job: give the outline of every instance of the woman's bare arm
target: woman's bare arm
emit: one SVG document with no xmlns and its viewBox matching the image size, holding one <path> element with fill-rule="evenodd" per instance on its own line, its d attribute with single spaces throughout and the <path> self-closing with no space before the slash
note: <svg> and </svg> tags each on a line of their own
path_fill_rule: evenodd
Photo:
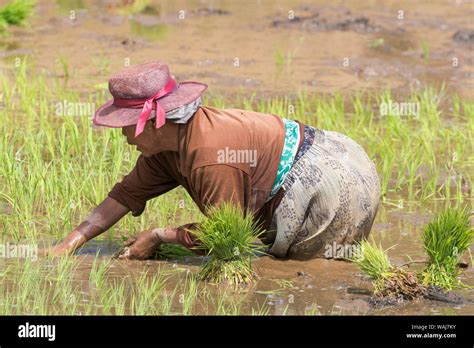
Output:
<svg viewBox="0 0 474 348">
<path fill-rule="evenodd" d="M 60 255 L 69 254 L 86 243 L 88 240 L 92 239 L 106 231 L 116 223 L 131 210 L 112 198 L 107 197 L 103 202 L 99 204 L 85 220 L 76 228 L 59 244 L 46 251 L 42 251 L 41 254 Z"/>
</svg>

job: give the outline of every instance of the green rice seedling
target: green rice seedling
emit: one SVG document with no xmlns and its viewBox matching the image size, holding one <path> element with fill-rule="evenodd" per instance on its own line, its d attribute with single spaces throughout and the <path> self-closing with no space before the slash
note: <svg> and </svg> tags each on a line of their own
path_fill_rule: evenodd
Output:
<svg viewBox="0 0 474 348">
<path fill-rule="evenodd" d="M 459 262 L 461 255 L 470 247 L 474 234 L 474 230 L 470 224 L 470 215 L 467 208 L 451 208 L 440 214 L 432 221 L 427 225 L 423 232 L 422 237 L 423 245 L 429 259 L 429 264 L 421 273 L 422 282 L 427 285 L 436 285 L 448 290 L 463 286 L 462 282 L 457 279 L 460 271 Z"/>
<path fill-rule="evenodd" d="M 126 314 L 127 286 L 127 279 L 115 279 L 99 290 L 99 298 L 100 306 L 102 314 L 107 315 L 115 314 L 116 315 L 122 315 Z"/>
<path fill-rule="evenodd" d="M 9 286 L 5 295 L 6 296 L 12 298 L 9 302 L 13 308 L 10 309 L 11 313 L 24 315 L 27 314 L 45 314 L 47 311 L 47 307 L 51 293 L 51 288 L 47 286 L 43 270 L 37 262 L 30 259 L 26 259 L 24 260 L 17 260 L 15 272 L 20 275 L 15 279 L 16 281 Z"/>
<path fill-rule="evenodd" d="M 462 114 L 461 110 L 462 106 L 462 101 L 459 95 L 456 94 L 452 96 L 452 114 L 455 118 L 459 120 L 462 118 Z"/>
<path fill-rule="evenodd" d="M 182 291 L 178 296 L 179 302 L 182 307 L 182 315 L 190 315 L 194 307 L 198 293 L 198 278 L 194 275 L 187 272 L 186 271 L 186 275 L 184 285 L 181 290 Z"/>
<path fill-rule="evenodd" d="M 291 56 L 288 52 L 286 55 L 280 50 L 277 50 L 276 53 L 275 58 L 275 62 L 278 75 L 279 74 L 283 71 L 284 67 L 289 65 L 291 61 Z"/>
<path fill-rule="evenodd" d="M 242 315 L 251 312 L 255 315 L 259 315 L 259 312 L 264 312 L 264 308 L 260 308 L 261 304 L 259 302 L 255 301 L 257 308 L 253 308 L 252 304 L 247 301 L 252 297 L 252 293 L 250 292 L 235 291 L 235 289 L 231 287 L 221 287 L 209 284 L 200 292 L 206 306 L 204 312 L 208 315 Z"/>
<path fill-rule="evenodd" d="M 425 288 L 420 285 L 416 273 L 392 266 L 385 251 L 381 247 L 364 240 L 360 244 L 362 252 L 353 259 L 362 272 L 369 276 L 373 281 L 374 291 L 374 295 L 378 297 L 387 297 L 408 299 L 412 299 L 425 295 Z"/>
<path fill-rule="evenodd" d="M 462 108 L 464 112 L 463 119 L 467 120 L 468 129 L 472 132 L 474 129 L 474 102 L 467 100 L 463 100 L 462 103 Z"/>
<path fill-rule="evenodd" d="M 277 75 L 281 73 L 285 67 L 288 73 L 289 71 L 290 73 L 290 67 L 294 57 L 295 57 L 304 40 L 304 36 L 301 36 L 298 41 L 298 45 L 291 51 L 292 52 L 288 51 L 285 53 L 287 54 L 283 53 L 281 49 L 277 49 L 275 57 L 275 61 L 277 73 Z"/>
<path fill-rule="evenodd" d="M 427 62 L 428 62 L 430 54 L 430 49 L 429 44 L 427 40 L 423 40 L 421 43 L 422 57 L 426 63 Z"/>
<path fill-rule="evenodd" d="M 195 254 L 190 250 L 180 245 L 172 244 L 162 244 L 158 250 L 154 252 L 152 258 L 157 259 L 177 259 L 187 257 L 195 256 Z"/>
<path fill-rule="evenodd" d="M 134 315 L 144 315 L 157 314 L 158 310 L 157 304 L 165 285 L 166 279 L 159 271 L 151 277 L 147 272 L 141 274 L 135 282 L 134 287 L 134 292 L 131 299 L 131 310 Z"/>
<path fill-rule="evenodd" d="M 277 296 L 281 296 L 285 294 L 286 292 L 286 288 L 275 288 L 277 289 L 265 290 L 256 290 L 255 293 L 264 295 Z"/>
<path fill-rule="evenodd" d="M 60 13 L 69 15 L 71 10 L 83 9 L 85 8 L 84 1 L 82 0 L 56 0 L 56 5 L 59 7 Z"/>
<path fill-rule="evenodd" d="M 99 310 L 100 309 L 98 299 L 100 294 L 96 293 L 91 293 L 90 288 L 86 282 L 82 281 L 81 283 L 81 288 L 79 293 L 80 297 L 78 301 L 80 303 L 78 311 L 75 315 L 96 315 L 101 314 Z"/>
<path fill-rule="evenodd" d="M 92 265 L 91 270 L 89 277 L 89 281 L 93 284 L 96 289 L 102 288 L 104 286 L 105 282 L 105 276 L 109 268 L 111 263 L 111 259 L 105 260 L 100 260 L 100 259 L 98 255 L 98 251 Z"/>
<path fill-rule="evenodd" d="M 166 24 L 159 24 L 147 26 L 143 25 L 137 21 L 133 19 L 129 21 L 131 31 L 133 35 L 138 36 L 151 41 L 156 41 L 164 38 L 168 35 L 169 31 L 169 26 Z"/>
<path fill-rule="evenodd" d="M 36 2 L 35 0 L 13 0 L 1 9 L 0 7 L 0 17 L 1 21 L 2 21 L 8 25 L 23 25 L 28 17 L 30 17 Z"/>
<path fill-rule="evenodd" d="M 246 284 L 253 282 L 257 277 L 256 273 L 252 269 L 251 260 L 257 251 L 262 252 L 265 246 L 252 244 L 263 232 L 260 227 L 254 220 L 252 214 L 248 213 L 245 215 L 241 208 L 227 202 L 218 207 L 210 208 L 208 217 L 201 223 L 199 228 L 195 233 L 197 237 L 202 243 L 201 249 L 206 250 L 209 258 L 200 270 L 200 278 L 213 283 Z"/>
<path fill-rule="evenodd" d="M 174 288 L 172 292 L 170 294 L 167 290 L 162 291 L 161 296 L 159 303 L 159 311 L 160 315 L 168 315 L 172 314 L 173 304 L 175 300 L 178 290 L 179 284 L 174 287 Z"/>
<path fill-rule="evenodd" d="M 17 264 L 17 270 L 21 269 L 21 276 L 17 280 L 15 286 L 18 290 L 14 298 L 15 298 L 14 302 L 16 302 L 15 306 L 23 308 L 29 310 L 28 305 L 31 295 L 38 291 L 36 287 L 40 278 L 39 273 L 39 269 L 35 268 L 31 261 L 26 260 L 23 265 L 18 259 Z"/>
<path fill-rule="evenodd" d="M 360 245 L 362 252 L 360 256 L 354 260 L 363 273 L 374 279 L 382 278 L 386 275 L 390 273 L 393 268 L 389 260 L 385 250 L 372 244 L 367 241 L 362 241 Z"/>
<path fill-rule="evenodd" d="M 10 82 L 8 78 L 3 74 L 0 75 L 2 89 L 1 100 L 4 104 L 6 109 L 5 111 L 9 110 L 13 108 L 12 101 L 12 97 L 15 93 L 16 89 L 16 86 Z M 0 32 L 1 30 L 1 19 L 0 21 Z M 3 135 L 8 137 L 8 134 Z"/>
<path fill-rule="evenodd" d="M 0 34 L 4 35 L 5 36 L 7 32 L 8 24 L 6 20 L 2 17 L 0 17 Z"/>
<path fill-rule="evenodd" d="M 225 289 L 224 291 L 220 291 L 216 294 L 211 294 L 216 298 L 215 302 L 214 313 L 212 314 L 219 315 L 240 315 L 242 311 L 242 308 L 245 298 L 244 296 L 236 296 L 235 294 L 229 293 L 229 289 Z"/>
<path fill-rule="evenodd" d="M 62 298 L 60 304 L 59 310 L 60 314 L 67 315 L 75 315 L 79 312 L 81 303 L 80 302 L 81 297 L 80 294 L 81 289 L 79 284 L 75 284 L 71 283 L 68 287 L 64 289 L 64 293 L 62 294 Z M 62 286 L 59 283 L 58 286 Z"/>
<path fill-rule="evenodd" d="M 133 0 L 130 5 L 126 6 L 125 6 L 118 11 L 122 14 L 127 15 L 132 15 L 142 13 L 148 10 L 149 11 L 153 10 L 154 8 L 150 6 L 150 0 Z"/>
<path fill-rule="evenodd" d="M 99 303 L 98 305 L 100 309 L 98 310 L 100 311 L 102 315 L 110 315 L 112 314 L 112 310 L 114 307 L 115 299 L 112 298 L 111 293 L 112 293 L 114 288 L 110 287 L 106 289 L 103 289 L 99 294 Z"/>
<path fill-rule="evenodd" d="M 383 46 L 385 42 L 383 38 L 379 38 L 374 40 L 373 40 L 369 42 L 368 46 L 371 48 L 378 48 Z"/>
<path fill-rule="evenodd" d="M 92 56 L 92 60 L 95 66 L 97 67 L 98 71 L 101 75 L 105 75 L 109 73 L 110 71 L 110 64 L 111 64 L 110 60 L 103 56 L 99 56 L 101 55 L 93 57 Z"/>
<path fill-rule="evenodd" d="M 284 279 L 278 279 L 280 280 L 275 280 L 275 281 L 280 287 L 285 289 L 288 288 L 288 289 L 295 288 L 295 286 L 292 281 L 291 281 Z"/>
<path fill-rule="evenodd" d="M 60 258 L 47 257 L 52 261 L 52 268 L 47 277 L 53 289 L 51 298 L 50 299 L 51 303 L 56 305 L 61 308 L 66 309 L 71 304 L 75 304 L 75 299 L 71 296 L 75 293 L 73 279 L 75 271 L 80 265 L 73 256 L 68 255 Z"/>
<path fill-rule="evenodd" d="M 62 78 L 63 76 L 66 80 L 70 75 L 69 63 L 67 59 L 67 58 L 60 56 L 57 60 L 62 70 Z"/>
<path fill-rule="evenodd" d="M 236 316 L 240 314 L 241 312 L 241 307 L 240 309 L 241 302 L 224 301 L 222 297 L 220 297 L 217 302 L 217 304 L 214 315 L 220 315 L 222 316 L 227 315 L 232 315 Z"/>
<path fill-rule="evenodd" d="M 9 272 L 10 272 L 11 266 L 6 266 L 8 267 L 1 272 L 0 273 L 0 279 L 6 277 Z"/>
<path fill-rule="evenodd" d="M 127 307 L 126 306 L 126 300 L 127 294 L 125 286 L 125 281 L 123 278 L 119 283 L 113 286 L 114 291 L 112 293 L 112 300 L 115 304 L 114 309 L 114 314 L 117 315 L 125 315 Z"/>
<path fill-rule="evenodd" d="M 304 313 L 305 316 L 310 316 L 319 315 L 320 313 L 316 304 L 314 303 L 309 306 L 310 307 L 305 308 Z"/>
<path fill-rule="evenodd" d="M 266 316 L 270 315 L 270 307 L 267 303 L 266 301 L 262 304 L 257 304 L 256 308 L 252 307 L 251 312 L 250 314 L 254 316 Z"/>
</svg>

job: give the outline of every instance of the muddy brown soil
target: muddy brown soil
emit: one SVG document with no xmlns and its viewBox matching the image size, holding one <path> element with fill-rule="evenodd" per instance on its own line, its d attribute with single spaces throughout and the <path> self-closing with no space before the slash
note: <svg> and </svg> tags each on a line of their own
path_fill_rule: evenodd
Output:
<svg viewBox="0 0 474 348">
<path fill-rule="evenodd" d="M 126 63 L 135 64 L 153 59 L 162 59 L 168 62 L 177 80 L 199 80 L 209 85 L 209 93 L 228 96 L 238 93 L 249 97 L 255 93 L 257 98 L 279 95 L 295 95 L 304 87 L 311 93 L 352 92 L 390 87 L 402 93 L 428 84 L 438 86 L 445 82 L 449 91 L 472 99 L 474 69 L 472 51 L 474 10 L 470 1 L 435 1 L 425 2 L 403 1 L 367 2 L 359 1 L 346 1 L 339 3 L 328 1 L 309 2 L 299 1 L 246 2 L 245 6 L 233 1 L 211 2 L 190 1 L 185 4 L 171 1 L 153 1 L 141 14 L 123 14 L 123 1 L 39 1 L 35 16 L 29 28 L 13 28 L 11 37 L 0 40 L 0 67 L 11 68 L 16 58 L 25 56 L 40 69 L 45 69 L 51 78 L 62 78 L 60 58 L 67 60 L 71 74 L 67 86 L 88 93 L 98 84 L 103 83 L 112 72 L 121 69 Z"/>
<path fill-rule="evenodd" d="M 254 267 L 260 278 L 254 287 L 244 290 L 250 292 L 243 309 L 251 311 L 251 307 L 266 303 L 270 305 L 270 314 L 277 315 L 281 314 L 300 315 L 316 310 L 318 314 L 333 315 L 393 315 L 442 314 L 449 315 L 472 314 L 474 307 L 474 289 L 463 289 L 447 294 L 436 288 L 428 288 L 427 293 L 413 300 L 381 299 L 374 296 L 371 282 L 353 263 L 337 260 L 315 259 L 307 261 L 283 260 L 263 255 L 254 261 Z M 388 209 L 382 206 L 377 216 L 371 233 L 376 243 L 380 243 L 384 249 L 394 246 L 387 252 L 393 264 L 400 266 L 414 260 L 426 260 L 419 237 L 423 227 L 434 215 L 427 210 L 423 211 L 412 209 L 408 206 L 403 209 Z M 187 257 L 163 261 L 113 261 L 114 266 L 109 276 L 124 277 L 124 272 L 163 269 L 177 267 L 197 272 L 203 261 L 202 257 Z M 102 257 L 111 257 L 121 246 L 119 242 L 105 241 L 93 241 L 78 252 L 84 274 L 82 278 L 87 279 L 92 261 L 99 249 Z M 468 254 L 464 259 L 469 266 L 463 270 L 461 278 L 464 283 L 472 287 L 474 283 L 474 272 Z M 423 264 L 414 263 L 407 268 L 412 271 L 418 271 Z"/>
<path fill-rule="evenodd" d="M 307 261 L 285 260 L 264 256 L 256 258 L 253 265 L 260 279 L 255 283 L 234 293 L 235 297 L 243 300 L 240 314 L 250 314 L 252 309 L 268 306 L 270 315 L 297 315 L 310 314 L 333 315 L 471 315 L 474 310 L 474 273 L 469 253 L 462 258 L 465 265 L 462 271 L 461 280 L 471 288 L 461 289 L 447 294 L 437 288 L 428 288 L 427 293 L 413 300 L 389 299 L 376 297 L 370 280 L 352 263 L 338 260 L 316 259 Z M 387 252 L 393 265 L 401 266 L 413 260 L 425 260 L 419 234 L 424 226 L 434 215 L 429 211 L 438 211 L 435 206 L 414 209 L 408 205 L 401 209 L 389 209 L 382 205 L 376 218 L 371 234 L 375 242 L 385 249 L 393 247 Z M 111 281 L 125 278 L 145 272 L 152 275 L 161 272 L 181 270 L 197 273 L 204 260 L 203 257 L 189 256 L 189 257 L 141 261 L 112 260 L 106 276 Z M 74 274 L 74 279 L 87 286 L 92 265 L 97 255 L 107 263 L 122 246 L 119 238 L 92 240 L 78 251 L 75 256 L 78 266 Z M 178 273 L 171 277 L 166 288 L 171 294 L 179 280 Z M 223 290 L 223 286 L 210 286 L 208 290 L 216 295 Z M 412 263 L 407 270 L 414 271 L 421 270 L 422 263 Z M 206 302 L 206 313 L 213 313 L 212 304 Z M 5 270 L 8 262 L 0 260 L 1 268 Z"/>
</svg>

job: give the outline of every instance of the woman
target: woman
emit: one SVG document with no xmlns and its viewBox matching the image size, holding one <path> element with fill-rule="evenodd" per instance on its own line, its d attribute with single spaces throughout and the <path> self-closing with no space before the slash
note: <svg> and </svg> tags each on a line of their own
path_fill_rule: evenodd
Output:
<svg viewBox="0 0 474 348">
<path fill-rule="evenodd" d="M 120 127 L 129 144 L 135 145 L 141 153 L 133 170 L 112 188 L 106 199 L 61 243 L 51 248 L 48 253 L 55 255 L 70 253 L 112 226 L 131 210 L 133 216 L 141 216 L 148 200 L 165 193 L 180 185 L 184 187 L 204 214 L 211 207 L 228 200 L 253 213 L 266 229 L 262 242 L 270 245 L 269 253 L 277 257 L 303 259 L 335 256 L 331 248 L 349 245 L 369 234 L 379 203 L 380 185 L 375 166 L 361 147 L 351 139 L 339 133 L 321 130 L 273 115 L 235 109 L 222 110 L 201 105 L 201 95 L 208 86 L 195 82 L 176 83 L 170 75 L 167 65 L 158 61 L 128 68 L 114 75 L 109 81 L 109 90 L 114 98 L 96 111 L 93 121 L 96 126 Z M 131 259 L 146 259 L 163 243 L 175 243 L 191 248 L 199 243 L 190 231 L 197 226 L 193 223 L 175 228 L 151 228 L 128 240 L 120 258 Z"/>
</svg>

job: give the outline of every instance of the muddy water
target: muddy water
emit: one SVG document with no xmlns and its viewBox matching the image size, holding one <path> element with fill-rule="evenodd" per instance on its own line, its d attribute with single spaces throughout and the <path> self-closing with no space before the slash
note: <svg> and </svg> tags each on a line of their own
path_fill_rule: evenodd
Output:
<svg viewBox="0 0 474 348">
<path fill-rule="evenodd" d="M 453 304 L 423 299 L 390 306 L 374 306 L 368 301 L 372 295 L 371 282 L 350 262 L 320 259 L 306 261 L 284 260 L 264 256 L 254 260 L 254 267 L 260 278 L 255 285 L 236 292 L 230 292 L 225 296 L 233 296 L 241 302 L 240 314 L 248 314 L 257 308 L 268 308 L 271 315 L 297 315 L 308 314 L 337 315 L 372 315 L 376 314 L 389 315 L 415 315 L 419 314 L 444 315 L 472 314 L 474 310 L 474 288 L 455 291 L 467 300 L 464 304 Z M 371 234 L 377 244 L 381 244 L 384 249 L 390 248 L 388 254 L 392 263 L 401 266 L 412 260 L 424 261 L 425 257 L 422 247 L 420 235 L 424 227 L 447 202 L 441 202 L 422 209 L 406 205 L 401 209 L 382 205 L 378 212 Z M 152 277 L 161 272 L 171 272 L 165 291 L 171 294 L 177 285 L 182 288 L 182 272 L 197 273 L 204 260 L 202 257 L 187 257 L 178 259 L 165 260 L 133 261 L 113 260 L 106 274 L 107 281 L 121 280 L 127 277 L 131 282 L 134 277 L 146 271 Z M 90 296 L 89 277 L 93 263 L 98 254 L 99 260 L 108 262 L 121 247 L 119 240 L 92 240 L 75 253 L 76 267 L 74 274 L 74 281 L 81 284 L 84 291 Z M 472 246 L 470 252 L 465 254 L 462 260 L 470 266 L 463 270 L 461 278 L 464 283 L 474 287 L 474 273 L 471 256 L 474 252 Z M 207 300 L 201 296 L 193 313 L 215 313 L 215 303 Z M 206 288 L 212 298 L 217 298 L 226 287 L 211 285 Z M 23 272 L 21 267 L 12 273 L 10 282 L 16 282 Z M 1 269 L 5 270 L 12 263 L 7 260 L 0 260 Z M 181 303 L 174 303 L 173 308 L 178 314 L 182 308 Z M 413 270 L 419 270 L 423 264 L 415 263 L 409 267 Z M 39 260 L 42 267 L 50 268 L 45 260 Z M 202 282 L 199 287 L 205 287 Z"/>
<path fill-rule="evenodd" d="M 3 67 L 12 67 L 16 58 L 25 56 L 40 69 L 45 69 L 51 78 L 64 78 L 63 62 L 67 63 L 69 76 L 67 87 L 87 93 L 106 80 L 110 73 L 122 68 L 125 63 L 135 64 L 153 59 L 162 59 L 168 62 L 178 80 L 198 80 L 210 85 L 209 93 L 232 95 L 236 93 L 260 97 L 295 94 L 304 87 L 311 93 L 338 92 L 349 93 L 363 89 L 393 88 L 402 92 L 427 84 L 440 85 L 445 82 L 449 90 L 469 98 L 473 98 L 473 58 L 471 52 L 474 38 L 472 18 L 474 11 L 470 1 L 386 1 L 382 2 L 346 1 L 245 1 L 245 5 L 234 1 L 154 1 L 140 14 L 123 14 L 123 5 L 127 1 L 40 1 L 30 28 L 13 29 L 10 37 L 0 41 L 0 60 Z"/>
<path fill-rule="evenodd" d="M 252 313 L 252 308 L 268 308 L 270 315 L 299 315 L 308 314 L 337 315 L 416 315 L 420 314 L 435 315 L 449 315 L 472 314 L 474 310 L 474 289 L 463 289 L 455 292 L 465 297 L 466 304 L 453 304 L 423 299 L 403 303 L 396 305 L 373 305 L 368 301 L 372 295 L 372 287 L 370 281 L 350 262 L 321 259 L 316 259 L 308 261 L 280 260 L 265 256 L 255 260 L 254 267 L 260 278 L 256 285 L 225 295 L 243 299 L 240 314 Z M 420 261 L 425 260 L 419 236 L 423 227 L 434 216 L 435 207 L 423 210 L 406 207 L 402 209 L 389 209 L 382 207 L 379 211 L 371 234 L 376 242 L 386 249 L 391 247 L 388 253 L 393 265 L 403 265 L 411 260 Z M 148 271 L 151 275 L 162 272 L 189 271 L 195 274 L 204 260 L 200 257 L 188 257 L 166 261 L 131 261 L 113 260 L 107 274 L 107 280 L 120 279 Z M 78 266 L 74 275 L 75 280 L 87 285 L 93 261 L 97 254 L 104 260 L 108 260 L 120 247 L 120 243 L 112 241 L 91 241 L 76 254 Z M 471 261 L 469 253 L 462 259 L 470 265 L 464 270 L 461 278 L 466 285 L 474 286 L 474 273 Z M 194 313 L 215 313 L 212 303 L 202 299 L 195 307 Z M 168 281 L 166 289 L 170 294 L 180 279 L 180 272 L 177 272 Z M 221 293 L 223 286 L 208 286 L 211 296 Z M 419 270 L 422 264 L 414 264 L 409 267 L 413 270 Z M 173 305 L 179 312 L 181 304 L 177 303 Z"/>
<path fill-rule="evenodd" d="M 344 315 L 365 314 L 403 314 L 407 315 L 420 314 L 471 314 L 474 309 L 474 304 L 452 305 L 440 302 L 425 300 L 418 300 L 391 307 L 374 307 L 368 303 L 368 299 L 371 295 L 371 284 L 360 272 L 355 265 L 347 262 L 330 260 L 318 259 L 303 262 L 295 261 L 278 261 L 263 257 L 256 265 L 266 277 L 292 280 L 298 288 L 294 294 L 295 306 L 289 305 L 288 314 L 302 314 L 304 308 L 316 304 L 321 314 Z M 434 214 L 423 214 L 419 212 L 391 211 L 382 208 L 379 212 L 372 231 L 373 239 L 385 248 L 394 247 L 387 251 L 393 264 L 401 265 L 410 261 L 409 256 L 414 260 L 425 260 L 419 236 L 422 226 L 432 218 Z M 472 268 L 467 268 L 462 278 L 465 283 L 472 286 L 474 281 Z M 282 310 L 288 303 L 288 296 L 282 296 L 282 302 L 279 306 L 275 306 L 275 313 Z M 474 300 L 474 291 L 471 289 L 458 292 L 468 299 Z"/>
</svg>

